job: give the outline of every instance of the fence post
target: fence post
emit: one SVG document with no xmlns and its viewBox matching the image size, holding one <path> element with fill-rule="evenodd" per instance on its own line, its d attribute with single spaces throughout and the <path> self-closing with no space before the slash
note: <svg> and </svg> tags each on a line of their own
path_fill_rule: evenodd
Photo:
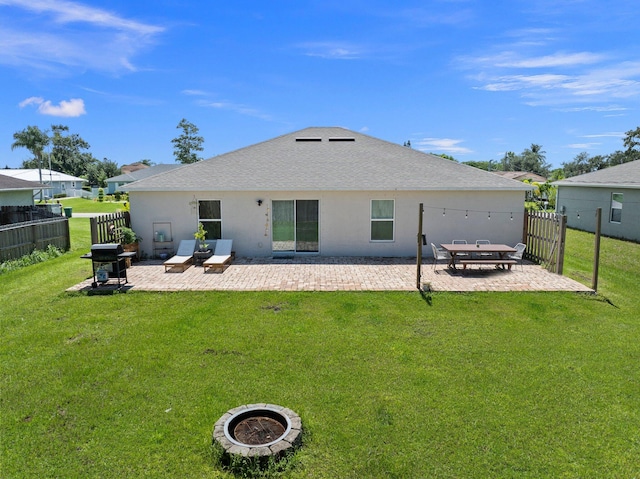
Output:
<svg viewBox="0 0 640 479">
<path fill-rule="evenodd" d="M 597 291 L 598 282 L 599 264 L 600 248 L 601 228 L 601 224 L 602 208 L 598 207 L 596 210 L 596 224 L 595 235 L 594 258 L 594 266 L 592 280 L 592 290 Z"/>
<path fill-rule="evenodd" d="M 417 233 L 417 271 L 416 286 L 418 290 L 421 290 L 421 276 L 422 254 L 422 242 L 423 220 L 423 211 L 424 213 L 423 203 L 420 203 L 419 208 L 418 235 Z"/>
<path fill-rule="evenodd" d="M 563 268 L 565 248 L 566 237 L 567 215 L 561 215 L 560 218 L 559 225 L 558 244 L 557 249 L 558 247 L 556 262 L 556 273 L 562 276 L 563 272 Z"/>
</svg>

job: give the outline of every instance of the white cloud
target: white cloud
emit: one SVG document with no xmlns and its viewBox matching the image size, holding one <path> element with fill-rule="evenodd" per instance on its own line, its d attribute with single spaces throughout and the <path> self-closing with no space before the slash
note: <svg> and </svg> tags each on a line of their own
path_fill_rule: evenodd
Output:
<svg viewBox="0 0 640 479">
<path fill-rule="evenodd" d="M 466 154 L 474 152 L 466 147 L 464 147 L 458 145 L 464 141 L 460 140 L 445 138 L 425 138 L 417 141 L 417 148 L 421 151 L 434 151 L 439 153 L 460 154 Z"/>
<path fill-rule="evenodd" d="M 259 110 L 240 104 L 224 101 L 210 101 L 200 100 L 197 104 L 201 106 L 217 109 L 232 111 L 242 115 L 257 118 L 268 121 L 272 121 L 273 120 L 272 116 L 261 112 Z"/>
<path fill-rule="evenodd" d="M 30 97 L 19 103 L 20 109 L 30 105 L 37 105 L 37 112 L 44 115 L 59 117 L 77 117 L 86 114 L 84 102 L 82 99 L 77 99 L 63 100 L 57 105 L 53 105 L 51 101 L 38 97 Z"/>
<path fill-rule="evenodd" d="M 304 54 L 308 56 L 317 57 L 328 59 L 337 59 L 341 60 L 350 59 L 357 59 L 364 55 L 364 49 L 357 45 L 340 42 L 334 42 L 328 41 L 326 42 L 309 42 L 298 44 L 297 48 L 304 51 Z"/>
<path fill-rule="evenodd" d="M 66 73 L 71 69 L 106 71 L 116 73 L 122 71 L 138 71 L 132 59 L 146 48 L 153 44 L 157 35 L 164 31 L 164 27 L 133 21 L 103 9 L 76 2 L 52 0 L 0 0 L 0 7 L 13 7 L 11 24 L 0 29 L 0 63 L 17 67 L 28 68 L 31 73 L 38 70 L 51 72 Z"/>
</svg>

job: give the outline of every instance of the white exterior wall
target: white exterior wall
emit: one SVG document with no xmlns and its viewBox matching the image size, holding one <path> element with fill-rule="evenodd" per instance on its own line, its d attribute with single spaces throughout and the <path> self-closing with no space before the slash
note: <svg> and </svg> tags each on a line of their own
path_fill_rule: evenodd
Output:
<svg viewBox="0 0 640 479">
<path fill-rule="evenodd" d="M 631 240 L 640 242 L 640 207 L 640 190 L 627 188 L 594 187 L 578 186 L 559 186 L 556 201 L 556 211 L 566 215 L 568 227 L 590 232 L 595 232 L 596 219 L 595 212 L 598 207 L 602 207 L 601 233 L 606 236 Z M 613 224 L 610 220 L 611 197 L 612 193 L 623 193 L 622 222 Z"/>
<path fill-rule="evenodd" d="M 415 256 L 417 251 L 418 215 L 420 202 L 424 204 L 423 231 L 429 243 L 447 243 L 454 239 L 465 239 L 472 244 L 477 239 L 487 239 L 495 243 L 515 244 L 522 240 L 524 191 L 493 192 L 478 192 L 453 191 L 447 192 L 191 192 L 132 192 L 130 196 L 132 227 L 144 239 L 141 244 L 142 251 L 151 257 L 153 245 L 153 222 L 171 221 L 175 249 L 181 239 L 192 239 L 197 226 L 197 200 L 220 200 L 222 213 L 222 237 L 233 240 L 233 249 L 238 256 L 258 257 L 271 255 L 271 200 L 319 200 L 319 249 L 322 256 L 379 256 L 408 257 Z M 395 199 L 395 233 L 393 242 L 370 242 L 370 209 L 372 199 Z M 424 247 L 424 256 L 431 256 L 431 249 L 429 244 Z M 258 206 L 257 199 L 263 200 L 262 206 Z"/>
</svg>

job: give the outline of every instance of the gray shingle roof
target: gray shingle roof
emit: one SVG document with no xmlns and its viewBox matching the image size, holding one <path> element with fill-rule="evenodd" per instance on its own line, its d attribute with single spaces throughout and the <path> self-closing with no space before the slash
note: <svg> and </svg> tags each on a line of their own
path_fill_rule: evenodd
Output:
<svg viewBox="0 0 640 479">
<path fill-rule="evenodd" d="M 36 182 L 24 180 L 10 176 L 5 175 L 0 172 L 0 190 L 10 191 L 25 190 L 31 190 L 35 189 L 46 188 L 46 185 Z"/>
<path fill-rule="evenodd" d="M 552 183 L 559 186 L 579 186 L 602 187 L 609 187 L 640 188 L 640 160 L 625 163 L 600 170 L 569 178 Z"/>
<path fill-rule="evenodd" d="M 250 146 L 129 184 L 122 189 L 133 191 L 320 191 L 341 190 L 345 191 L 444 190 L 529 190 L 529 186 L 479 169 L 339 127 L 311 127 Z"/>
</svg>

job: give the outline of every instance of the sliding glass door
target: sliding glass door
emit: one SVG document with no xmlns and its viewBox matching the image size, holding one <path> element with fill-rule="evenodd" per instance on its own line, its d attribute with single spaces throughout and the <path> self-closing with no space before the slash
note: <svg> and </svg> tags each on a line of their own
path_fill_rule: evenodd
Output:
<svg viewBox="0 0 640 479">
<path fill-rule="evenodd" d="M 274 253 L 314 253 L 319 251 L 318 218 L 318 200 L 273 200 L 272 205 L 272 248 Z"/>
</svg>

